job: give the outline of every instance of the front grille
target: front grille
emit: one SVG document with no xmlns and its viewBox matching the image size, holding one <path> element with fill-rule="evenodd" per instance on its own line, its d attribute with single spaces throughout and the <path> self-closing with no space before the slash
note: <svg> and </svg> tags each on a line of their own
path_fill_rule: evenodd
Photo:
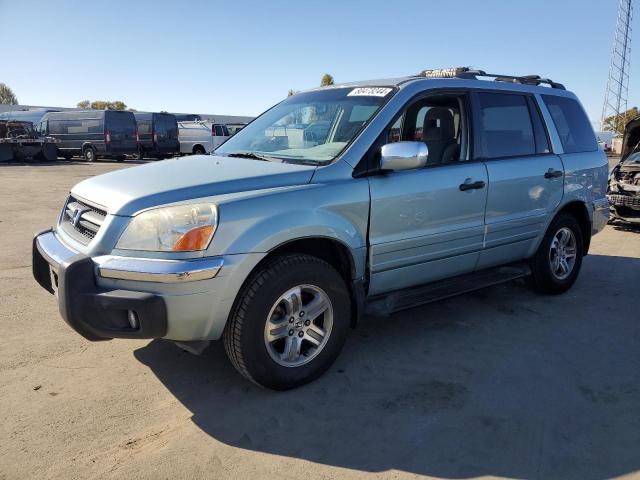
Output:
<svg viewBox="0 0 640 480">
<path fill-rule="evenodd" d="M 80 200 L 70 195 L 66 202 L 61 216 L 60 223 L 61 228 L 80 243 L 87 244 L 96 236 L 106 216 L 106 210 L 101 207 L 89 203 L 83 200 Z"/>
<path fill-rule="evenodd" d="M 629 207 L 635 209 L 640 209 L 640 195 L 630 196 L 631 195 L 610 194 L 608 197 L 611 205 L 625 207 Z"/>
</svg>

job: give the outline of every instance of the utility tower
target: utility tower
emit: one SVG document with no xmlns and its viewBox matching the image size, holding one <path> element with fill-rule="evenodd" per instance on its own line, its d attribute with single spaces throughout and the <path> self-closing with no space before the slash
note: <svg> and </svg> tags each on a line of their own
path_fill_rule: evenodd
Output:
<svg viewBox="0 0 640 480">
<path fill-rule="evenodd" d="M 604 122 L 607 117 L 620 115 L 628 109 L 628 88 L 630 68 L 631 36 L 632 31 L 631 24 L 633 12 L 632 0 L 620 0 L 613 44 L 607 84 L 601 120 L 601 129 L 604 129 Z M 618 124 L 624 121 L 618 116 L 616 124 L 612 126 L 617 136 L 624 126 Z"/>
</svg>

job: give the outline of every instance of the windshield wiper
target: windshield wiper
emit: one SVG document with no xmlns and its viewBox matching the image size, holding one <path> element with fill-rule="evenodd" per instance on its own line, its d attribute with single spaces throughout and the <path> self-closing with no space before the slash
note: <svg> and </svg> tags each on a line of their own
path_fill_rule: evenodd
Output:
<svg viewBox="0 0 640 480">
<path fill-rule="evenodd" d="M 258 154 L 252 152 L 234 152 L 225 155 L 228 157 L 245 158 L 266 161 L 280 160 L 273 157 L 266 156 Z"/>
</svg>

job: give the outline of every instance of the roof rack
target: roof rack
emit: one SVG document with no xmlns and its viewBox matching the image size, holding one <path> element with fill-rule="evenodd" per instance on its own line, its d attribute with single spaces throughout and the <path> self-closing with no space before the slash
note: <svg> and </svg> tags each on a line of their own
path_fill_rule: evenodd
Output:
<svg viewBox="0 0 640 480">
<path fill-rule="evenodd" d="M 469 67 L 454 67 L 456 68 L 436 69 L 425 70 L 416 75 L 428 78 L 455 78 L 476 80 L 480 77 L 494 78 L 494 81 L 538 86 L 542 84 L 546 84 L 553 88 L 565 90 L 564 86 L 547 78 L 544 78 L 537 75 L 515 76 L 510 75 L 492 74 L 487 73 L 483 70 L 473 69 Z"/>
</svg>

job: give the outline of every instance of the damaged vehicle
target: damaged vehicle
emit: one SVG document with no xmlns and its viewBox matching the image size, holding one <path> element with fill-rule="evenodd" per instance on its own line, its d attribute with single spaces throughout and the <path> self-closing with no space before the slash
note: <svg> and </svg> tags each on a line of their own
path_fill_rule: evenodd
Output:
<svg viewBox="0 0 640 480">
<path fill-rule="evenodd" d="M 636 224 L 640 224 L 640 116 L 628 123 L 624 133 L 621 160 L 612 170 L 609 178 L 608 195 L 610 206 L 610 220 Z"/>
<path fill-rule="evenodd" d="M 0 162 L 21 161 L 30 158 L 40 161 L 56 161 L 57 155 L 56 140 L 50 137 L 46 137 L 42 136 L 35 130 L 32 122 L 13 120 L 0 120 Z"/>
</svg>

